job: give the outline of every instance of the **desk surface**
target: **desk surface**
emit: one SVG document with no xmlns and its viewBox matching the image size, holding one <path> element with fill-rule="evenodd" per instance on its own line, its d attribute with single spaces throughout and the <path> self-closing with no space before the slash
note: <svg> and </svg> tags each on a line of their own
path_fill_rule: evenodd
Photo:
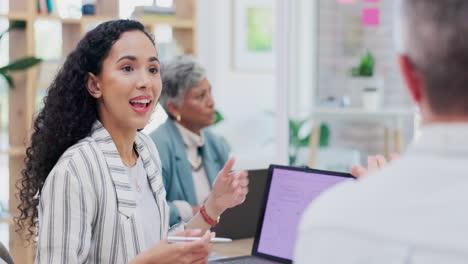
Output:
<svg viewBox="0 0 468 264">
<path fill-rule="evenodd" d="M 235 257 L 239 256 L 250 255 L 252 249 L 254 238 L 247 238 L 249 239 L 244 239 L 234 240 L 233 242 L 227 243 L 219 243 L 213 244 L 212 252 L 217 254 L 228 257 Z"/>
</svg>

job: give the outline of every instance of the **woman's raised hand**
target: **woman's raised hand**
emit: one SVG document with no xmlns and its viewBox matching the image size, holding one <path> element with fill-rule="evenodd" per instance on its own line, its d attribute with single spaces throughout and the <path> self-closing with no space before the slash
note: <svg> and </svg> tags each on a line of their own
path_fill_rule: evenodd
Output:
<svg viewBox="0 0 468 264">
<path fill-rule="evenodd" d="M 186 242 L 170 243 L 166 240 L 162 240 L 150 248 L 140 254 L 129 263 L 134 264 L 190 264 L 203 264 L 208 263 L 208 258 L 211 251 L 211 245 L 209 242 L 212 237 L 214 237 L 214 233 L 210 233 L 207 229 L 201 240 L 190 242 Z M 190 236 L 197 237 L 201 236 L 201 230 L 198 229 L 194 230 L 186 230 L 175 235 L 176 236 Z"/>
<path fill-rule="evenodd" d="M 225 164 L 223 169 L 219 172 L 217 177 L 213 185 L 212 191 L 207 201 L 206 205 L 215 207 L 210 209 L 214 210 L 219 215 L 227 209 L 238 205 L 244 202 L 245 199 L 248 192 L 248 186 L 249 180 L 247 171 L 232 171 L 235 162 L 235 158 L 230 158 Z"/>
</svg>

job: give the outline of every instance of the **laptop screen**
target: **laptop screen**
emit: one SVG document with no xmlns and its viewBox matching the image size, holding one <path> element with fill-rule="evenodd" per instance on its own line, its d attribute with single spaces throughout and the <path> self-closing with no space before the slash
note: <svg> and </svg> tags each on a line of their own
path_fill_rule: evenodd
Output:
<svg viewBox="0 0 468 264">
<path fill-rule="evenodd" d="M 331 173 L 305 169 L 289 168 L 281 168 L 273 167 L 272 176 L 264 214 L 263 221 L 258 242 L 257 252 L 263 254 L 281 258 L 288 260 L 292 260 L 297 234 L 297 229 L 303 212 L 311 202 L 321 193 L 327 189 L 338 183 L 349 180 L 350 175 L 343 173 L 335 173 L 338 175 L 330 175 Z"/>
</svg>

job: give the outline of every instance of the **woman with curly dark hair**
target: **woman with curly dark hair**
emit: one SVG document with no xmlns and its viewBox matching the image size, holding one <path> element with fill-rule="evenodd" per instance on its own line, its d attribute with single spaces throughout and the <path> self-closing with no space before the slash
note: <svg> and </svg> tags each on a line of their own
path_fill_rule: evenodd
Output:
<svg viewBox="0 0 468 264">
<path fill-rule="evenodd" d="M 206 201 L 204 211 L 196 215 L 185 225 L 180 224 L 168 229 L 169 209 L 165 199 L 166 193 L 162 182 L 161 165 L 158 152 L 151 140 L 138 131 L 147 124 L 161 93 L 160 66 L 154 41 L 139 22 L 128 20 L 117 20 L 103 23 L 85 35 L 68 57 L 49 88 L 44 107 L 36 118 L 30 146 L 27 150 L 26 165 L 20 185 L 21 215 L 16 219 L 20 230 L 27 229 L 31 237 L 38 234 L 36 263 L 205 263 L 209 254 L 210 226 L 224 210 L 240 203 L 245 199 L 248 181 L 245 172 L 230 172 L 235 160 L 230 160 L 219 174 L 212 192 Z M 204 236 L 198 242 L 170 243 L 165 239 L 168 233 L 177 231 L 184 236 Z"/>
</svg>

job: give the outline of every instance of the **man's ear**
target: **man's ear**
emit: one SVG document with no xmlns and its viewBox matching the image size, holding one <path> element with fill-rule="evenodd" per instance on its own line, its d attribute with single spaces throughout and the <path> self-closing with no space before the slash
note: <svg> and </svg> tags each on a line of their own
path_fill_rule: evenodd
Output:
<svg viewBox="0 0 468 264">
<path fill-rule="evenodd" d="M 88 73 L 88 79 L 86 84 L 88 92 L 89 92 L 91 96 L 97 99 L 101 97 L 102 96 L 102 92 L 100 88 L 100 85 L 97 77 L 92 73 Z"/>
<path fill-rule="evenodd" d="M 422 81 L 413 64 L 408 56 L 403 55 L 399 55 L 398 57 L 400 68 L 406 84 L 408 90 L 412 98 L 415 103 L 420 104 L 423 96 Z"/>
</svg>

